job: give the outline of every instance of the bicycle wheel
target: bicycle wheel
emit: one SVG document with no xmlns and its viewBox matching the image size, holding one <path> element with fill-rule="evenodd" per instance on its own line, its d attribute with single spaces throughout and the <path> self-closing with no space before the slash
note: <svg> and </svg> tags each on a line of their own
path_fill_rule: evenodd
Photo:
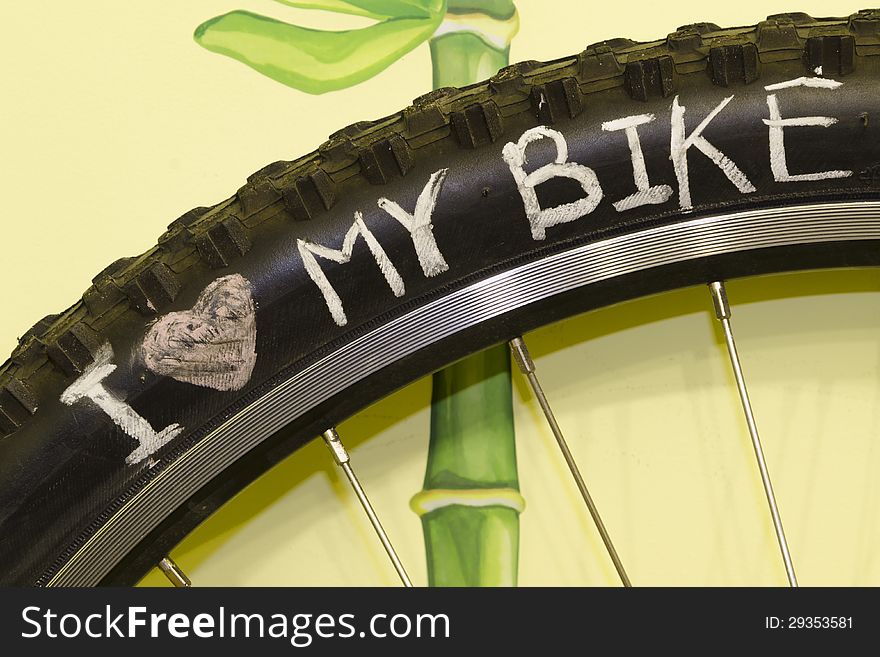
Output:
<svg viewBox="0 0 880 657">
<path fill-rule="evenodd" d="M 777 15 L 753 27 L 722 30 L 708 23 L 688 26 L 655 43 L 604 42 L 564 60 L 511 66 L 483 84 L 428 93 L 398 115 L 341 130 L 316 152 L 297 161 L 274 163 L 257 173 L 227 202 L 183 214 L 146 254 L 111 264 L 71 309 L 35 324 L 0 372 L 0 477 L 3 583 L 45 585 L 135 581 L 196 523 L 260 472 L 358 408 L 468 353 L 577 312 L 658 291 L 761 272 L 877 264 L 880 228 L 880 143 L 875 140 L 880 12 L 864 11 L 845 19 L 814 19 L 802 14 Z"/>
</svg>

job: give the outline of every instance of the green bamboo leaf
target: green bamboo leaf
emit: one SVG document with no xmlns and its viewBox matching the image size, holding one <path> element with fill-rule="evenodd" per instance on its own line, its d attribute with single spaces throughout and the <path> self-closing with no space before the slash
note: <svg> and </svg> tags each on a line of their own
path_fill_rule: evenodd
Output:
<svg viewBox="0 0 880 657">
<path fill-rule="evenodd" d="M 501 20 L 506 19 L 513 15 L 516 10 L 513 0 L 448 0 L 448 11 L 456 13 L 471 13 L 480 12 Z"/>
<path fill-rule="evenodd" d="M 263 74 L 286 85 L 309 93 L 318 94 L 350 87 L 374 76 L 417 46 L 431 37 L 443 16 L 391 19 L 361 29 L 342 31 L 322 31 L 289 24 L 267 17 L 243 11 L 234 11 L 205 22 L 196 29 L 194 39 L 208 50 L 237 59 Z"/>
<path fill-rule="evenodd" d="M 278 2 L 285 5 L 298 8 L 323 10 L 332 12 L 362 16 L 375 19 L 383 19 L 389 17 L 375 11 L 371 8 L 362 7 L 356 2 L 350 2 L 346 0 L 311 0 L 313 1 L 275 0 Z"/>
<path fill-rule="evenodd" d="M 363 16 L 376 19 L 434 17 L 445 13 L 444 0 L 275 0 L 279 3 L 298 8 L 317 9 L 341 13 Z"/>
</svg>

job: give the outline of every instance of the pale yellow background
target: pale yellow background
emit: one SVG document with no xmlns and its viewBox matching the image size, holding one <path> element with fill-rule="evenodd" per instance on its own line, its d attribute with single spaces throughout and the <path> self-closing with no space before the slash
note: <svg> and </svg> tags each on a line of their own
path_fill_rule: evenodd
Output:
<svg viewBox="0 0 880 657">
<path fill-rule="evenodd" d="M 356 89 L 315 97 L 296 92 L 196 46 L 190 33 L 205 18 L 239 7 L 319 27 L 357 26 L 361 19 L 294 10 L 269 0 L 31 1 L 3 2 L 2 77 L 2 255 L 0 267 L 0 351 L 8 352 L 31 323 L 70 304 L 108 262 L 147 249 L 170 221 L 193 206 L 214 203 L 229 195 L 260 165 L 306 153 L 343 125 L 393 112 L 430 87 L 430 64 L 426 46 Z M 637 583 L 779 584 L 784 582 L 724 357 L 706 311 L 704 289 L 603 311 L 560 328 L 548 328 L 533 338 L 560 417 Z M 733 284 L 742 302 L 735 320 L 798 570 L 806 584 L 880 582 L 877 547 L 878 402 L 880 285 L 874 272 Z M 316 445 L 270 474 L 174 554 L 200 583 L 394 584 L 394 577 L 360 512 Z M 522 584 L 614 584 L 614 575 L 528 397 L 518 381 L 517 423 L 523 492 L 529 505 L 523 517 Z M 859 5 L 810 2 L 667 3 L 638 1 L 625 3 L 519 0 L 522 29 L 514 44 L 511 59 L 552 59 L 615 36 L 652 40 L 686 23 L 704 20 L 726 25 L 752 23 L 769 13 L 788 11 L 846 15 Z M 378 406 L 346 428 L 363 439 L 353 451 L 362 476 L 417 583 L 425 581 L 420 525 L 406 503 L 421 484 L 425 456 L 428 384 L 421 383 Z M 821 296 L 772 301 L 795 290 L 823 292 Z M 580 348 L 562 346 L 582 338 L 590 339 Z"/>
</svg>

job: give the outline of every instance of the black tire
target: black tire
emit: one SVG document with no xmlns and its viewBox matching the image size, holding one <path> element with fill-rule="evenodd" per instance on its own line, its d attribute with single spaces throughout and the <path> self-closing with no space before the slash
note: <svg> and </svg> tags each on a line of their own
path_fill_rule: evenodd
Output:
<svg viewBox="0 0 880 657">
<path fill-rule="evenodd" d="M 512 65 L 482 85 L 431 92 L 397 115 L 340 130 L 315 153 L 295 161 L 274 163 L 253 175 L 234 197 L 214 207 L 193 209 L 171 224 L 156 246 L 140 257 L 118 261 L 99 274 L 79 302 L 31 328 L 0 373 L 0 582 L 9 585 L 133 583 L 197 523 L 259 473 L 353 411 L 458 357 L 571 313 L 682 285 L 771 271 L 878 264 L 880 253 L 880 11 L 864 11 L 844 19 L 814 19 L 802 14 L 776 15 L 754 27 L 725 30 L 696 23 L 648 45 L 619 40 L 597 44 L 568 59 Z M 541 124 L 564 135 L 570 161 L 592 169 L 602 190 L 602 202 L 575 220 L 532 231 L 524 203 L 502 149 Z M 131 426 L 121 430 L 90 398 L 60 397 L 91 368 L 108 342 L 116 369 L 103 379 L 111 399 L 124 403 L 155 430 L 178 424 L 185 430 L 142 461 L 125 463 L 138 444 Z M 361 233 L 347 265 L 317 260 L 342 301 L 346 322 L 341 326 L 305 268 L 297 239 L 339 249 L 358 211 L 405 286 L 383 276 Z M 708 124 L 703 135 L 745 175 L 750 191 L 742 191 L 695 145 L 686 152 L 692 209 L 670 158 L 674 105 L 685 108 L 685 137 L 728 96 L 734 97 Z M 144 350 L 158 318 L 190 309 L 216 279 L 238 274 L 250 287 L 219 291 L 196 320 L 214 321 L 202 334 L 176 335 L 177 352 Z M 376 203 L 384 196 L 411 213 L 430 178 L 440 170 L 432 230 L 445 264 L 419 261 L 409 231 Z M 651 186 L 670 185 L 669 200 L 618 211 L 612 204 L 635 193 L 634 158 L 622 130 L 603 130 L 602 122 L 647 113 L 656 117 L 636 128 Z M 775 94 L 783 117 L 834 117 L 833 126 L 783 127 L 789 173 L 852 172 L 820 179 L 780 181 L 779 162 L 770 170 L 768 95 Z M 576 181 L 554 177 L 536 191 L 540 207 L 552 208 L 586 196 Z M 232 341 L 239 352 L 224 374 L 177 366 L 169 358 L 229 357 L 216 343 Z M 247 291 L 256 307 L 256 361 L 250 374 L 246 339 Z M 529 147 L 530 171 L 554 160 L 553 142 L 544 138 Z M 764 87 L 818 74 L 843 85 Z M 217 320 L 222 293 L 238 306 Z"/>
</svg>

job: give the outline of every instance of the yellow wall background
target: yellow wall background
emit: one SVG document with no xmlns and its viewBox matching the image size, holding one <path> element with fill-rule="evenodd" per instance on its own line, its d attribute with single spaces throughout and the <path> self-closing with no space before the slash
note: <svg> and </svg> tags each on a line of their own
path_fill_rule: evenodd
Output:
<svg viewBox="0 0 880 657">
<path fill-rule="evenodd" d="M 0 351 L 11 351 L 17 337 L 39 318 L 66 307 L 86 289 L 92 276 L 116 258 L 148 249 L 169 222 L 190 208 L 223 200 L 265 163 L 306 153 L 343 125 L 395 112 L 431 86 L 428 47 L 421 47 L 380 75 L 353 89 L 315 97 L 288 89 L 231 60 L 204 51 L 191 40 L 192 30 L 204 19 L 239 7 L 316 27 L 335 28 L 362 25 L 361 19 L 295 10 L 269 0 L 213 0 L 121 2 L 114 0 L 3 2 L 2 76 L 2 257 L 0 263 Z M 705 290 L 691 290 L 608 309 L 531 337 L 556 408 L 635 582 L 643 584 L 782 584 L 784 579 L 724 354 L 707 312 Z M 737 331 L 796 565 L 805 584 L 880 582 L 877 542 L 878 405 L 880 282 L 873 271 L 784 277 L 731 284 Z M 394 576 L 368 526 L 319 445 L 313 445 L 250 488 L 174 553 L 198 583 L 309 584 L 395 584 Z M 519 381 L 517 416 L 522 488 L 529 505 L 523 517 L 522 584 L 615 584 L 615 578 L 543 425 Z M 860 8 L 854 3 L 820 3 L 813 0 L 727 3 L 659 2 L 594 3 L 572 0 L 519 0 L 522 25 L 510 59 L 554 59 L 615 35 L 647 40 L 701 19 L 728 26 L 755 22 L 766 14 L 787 11 L 845 15 Z M 377 405 L 343 427 L 355 439 L 354 461 L 416 582 L 425 582 L 420 525 L 406 503 L 421 486 L 427 437 L 427 382 L 422 382 Z"/>
</svg>

